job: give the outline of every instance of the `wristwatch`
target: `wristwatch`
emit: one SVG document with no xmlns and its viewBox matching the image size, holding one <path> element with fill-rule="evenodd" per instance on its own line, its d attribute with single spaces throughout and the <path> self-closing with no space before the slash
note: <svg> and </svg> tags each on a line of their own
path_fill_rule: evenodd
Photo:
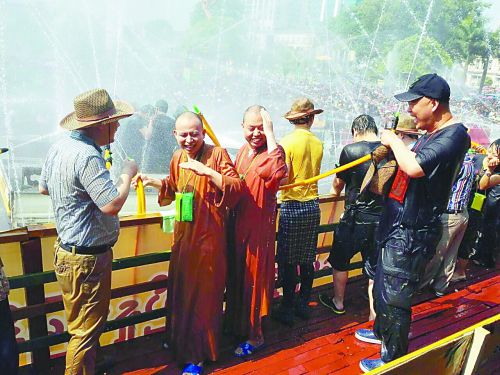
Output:
<svg viewBox="0 0 500 375">
<path fill-rule="evenodd" d="M 488 178 L 491 177 L 492 174 L 493 173 L 488 170 L 487 171 L 486 169 L 485 174 Z"/>
</svg>

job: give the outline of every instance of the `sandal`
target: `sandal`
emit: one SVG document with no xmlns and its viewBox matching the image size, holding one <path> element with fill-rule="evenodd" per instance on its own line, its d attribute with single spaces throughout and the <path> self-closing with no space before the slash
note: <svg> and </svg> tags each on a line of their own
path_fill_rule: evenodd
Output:
<svg viewBox="0 0 500 375">
<path fill-rule="evenodd" d="M 204 367 L 196 365 L 192 363 L 189 363 L 184 367 L 182 371 L 182 375 L 201 375 Z"/>
<path fill-rule="evenodd" d="M 319 300 L 321 304 L 328 308 L 334 313 L 338 315 L 342 315 L 346 313 L 345 309 L 339 309 L 335 304 L 332 298 L 324 294 L 319 294 Z"/>
<path fill-rule="evenodd" d="M 264 344 L 261 344 L 257 346 L 254 346 L 247 342 L 243 342 L 245 343 L 242 343 L 237 347 L 233 353 L 236 357 L 241 358 L 247 357 L 248 356 L 254 353 L 260 349 Z M 239 348 L 241 352 L 237 353 Z"/>
</svg>

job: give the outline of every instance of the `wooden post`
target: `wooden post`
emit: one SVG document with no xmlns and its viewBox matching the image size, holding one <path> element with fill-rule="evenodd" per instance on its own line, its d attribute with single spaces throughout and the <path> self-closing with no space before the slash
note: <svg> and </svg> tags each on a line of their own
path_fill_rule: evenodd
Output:
<svg viewBox="0 0 500 375">
<path fill-rule="evenodd" d="M 41 238 L 32 238 L 21 242 L 21 254 L 24 274 L 38 273 L 43 271 Z M 32 366 L 36 373 L 46 373 L 50 366 L 50 348 L 46 347 L 33 350 L 32 355 Z M 28 317 L 29 335 L 30 339 L 47 336 L 48 332 L 46 314 L 29 318 Z M 44 285 L 37 285 L 30 287 L 25 287 L 25 293 L 27 306 L 44 303 L 45 299 Z"/>
</svg>

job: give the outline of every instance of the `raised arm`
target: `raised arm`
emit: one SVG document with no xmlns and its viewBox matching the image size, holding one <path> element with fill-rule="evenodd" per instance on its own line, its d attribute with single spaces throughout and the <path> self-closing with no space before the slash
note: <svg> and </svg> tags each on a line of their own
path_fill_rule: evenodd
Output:
<svg viewBox="0 0 500 375">
<path fill-rule="evenodd" d="M 381 143 L 386 146 L 391 148 L 394 154 L 399 167 L 399 168 L 409 176 L 413 178 L 423 177 L 425 175 L 424 171 L 419 164 L 416 159 L 416 155 L 413 151 L 409 150 L 400 138 L 393 132 L 389 130 L 382 130 L 381 139 Z"/>
<path fill-rule="evenodd" d="M 137 172 L 137 166 L 135 162 L 130 160 L 124 160 L 124 163 L 121 174 L 117 182 L 116 187 L 118 192 L 118 196 L 108 203 L 98 208 L 106 215 L 117 215 L 123 206 L 128 196 L 130 187 L 131 181 L 133 177 Z"/>
<path fill-rule="evenodd" d="M 269 114 L 265 109 L 261 109 L 260 113 L 261 113 L 262 118 L 263 122 L 263 126 L 264 132 L 266 136 L 267 142 L 267 149 L 268 155 L 278 147 L 275 137 L 273 129 L 273 124 L 271 118 Z"/>
</svg>

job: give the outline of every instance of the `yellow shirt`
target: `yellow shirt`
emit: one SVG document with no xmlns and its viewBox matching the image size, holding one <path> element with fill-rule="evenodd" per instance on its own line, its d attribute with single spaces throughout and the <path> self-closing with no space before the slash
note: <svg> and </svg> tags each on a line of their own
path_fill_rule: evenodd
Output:
<svg viewBox="0 0 500 375">
<path fill-rule="evenodd" d="M 311 131 L 299 128 L 284 137 L 280 143 L 284 148 L 286 156 L 286 162 L 289 167 L 288 173 L 289 177 L 288 184 L 302 181 L 320 174 L 320 170 L 323 153 L 323 144 Z M 304 202 L 318 198 L 318 186 L 316 182 L 313 184 L 299 186 L 289 189 L 283 190 L 281 194 L 281 201 L 287 201 L 291 200 Z"/>
</svg>

